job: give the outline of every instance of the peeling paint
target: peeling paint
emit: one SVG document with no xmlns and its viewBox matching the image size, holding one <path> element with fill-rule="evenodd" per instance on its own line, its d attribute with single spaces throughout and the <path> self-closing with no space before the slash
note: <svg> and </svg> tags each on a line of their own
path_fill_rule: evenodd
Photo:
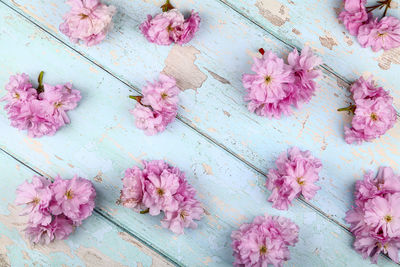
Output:
<svg viewBox="0 0 400 267">
<path fill-rule="evenodd" d="M 204 82 L 207 78 L 207 75 L 202 72 L 197 65 L 194 64 L 197 58 L 196 55 L 201 52 L 193 46 L 186 46 L 184 47 L 176 45 L 172 47 L 165 61 L 165 67 L 162 72 L 175 78 L 177 82 L 178 87 L 182 90 L 192 89 L 196 90 L 201 87 Z"/>
<path fill-rule="evenodd" d="M 320 36 L 319 38 L 321 45 L 331 50 L 333 49 L 333 47 L 338 45 L 337 41 L 329 34 L 330 35 Z"/>
<path fill-rule="evenodd" d="M 393 64 L 400 64 L 400 47 L 397 48 L 389 50 L 383 52 L 381 56 L 378 57 L 378 66 L 382 69 L 386 70 L 390 69 L 392 63 Z"/>
<path fill-rule="evenodd" d="M 207 165 L 209 164 L 203 163 L 202 165 L 206 174 L 209 175 L 213 175 L 213 172 L 211 166 Z"/>
<path fill-rule="evenodd" d="M 210 74 L 212 77 L 223 84 L 230 84 L 230 82 L 226 79 L 219 75 L 214 72 L 211 71 L 206 68 L 205 68 Z"/>
<path fill-rule="evenodd" d="M 277 26 L 281 26 L 290 20 L 289 12 L 289 8 L 279 2 L 280 1 L 274 0 L 258 0 L 255 5 L 258 9 L 260 14 L 274 25 Z"/>
</svg>

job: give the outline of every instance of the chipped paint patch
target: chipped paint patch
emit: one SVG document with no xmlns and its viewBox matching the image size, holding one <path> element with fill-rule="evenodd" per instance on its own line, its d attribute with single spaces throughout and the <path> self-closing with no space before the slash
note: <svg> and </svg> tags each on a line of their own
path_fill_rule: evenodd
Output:
<svg viewBox="0 0 400 267">
<path fill-rule="evenodd" d="M 295 28 L 293 28 L 292 31 L 294 33 L 297 35 L 301 35 L 301 32 Z"/>
<path fill-rule="evenodd" d="M 178 87 L 182 90 L 193 89 L 195 90 L 201 87 L 204 82 L 207 78 L 207 75 L 203 73 L 195 63 L 197 56 L 195 56 L 201 52 L 193 46 L 186 46 L 184 47 L 176 45 L 172 47 L 165 61 L 165 67 L 162 72 L 175 78 L 177 82 Z"/>
<path fill-rule="evenodd" d="M 390 69 L 392 63 L 393 64 L 400 64 L 400 47 L 393 49 L 385 51 L 384 51 L 382 55 L 378 57 L 378 65 L 381 69 L 386 70 Z"/>
<path fill-rule="evenodd" d="M 81 246 L 76 250 L 78 256 L 86 265 L 87 266 L 112 266 L 119 267 L 126 266 L 128 265 L 123 265 L 113 260 L 106 255 L 101 253 L 101 252 L 94 248 L 88 248 Z"/>
<path fill-rule="evenodd" d="M 203 163 L 202 164 L 203 168 L 206 174 L 209 175 L 213 175 L 213 172 L 211 166 L 207 165 L 209 164 Z"/>
<path fill-rule="evenodd" d="M 97 175 L 93 178 L 93 180 L 99 183 L 101 183 L 103 181 L 102 177 L 102 173 L 103 174 L 100 170 Z"/>
<path fill-rule="evenodd" d="M 230 84 L 230 82 L 226 79 L 219 75 L 214 72 L 211 71 L 206 68 L 205 68 L 209 73 L 212 77 L 223 84 Z"/>
<path fill-rule="evenodd" d="M 281 26 L 290 20 L 289 12 L 289 8 L 279 2 L 280 1 L 274 0 L 258 0 L 255 5 L 258 9 L 260 14 L 275 26 Z"/>
<path fill-rule="evenodd" d="M 338 45 L 337 41 L 329 34 L 328 34 L 324 36 L 320 36 L 319 38 L 321 45 L 331 50 L 333 49 L 333 47 Z"/>
</svg>

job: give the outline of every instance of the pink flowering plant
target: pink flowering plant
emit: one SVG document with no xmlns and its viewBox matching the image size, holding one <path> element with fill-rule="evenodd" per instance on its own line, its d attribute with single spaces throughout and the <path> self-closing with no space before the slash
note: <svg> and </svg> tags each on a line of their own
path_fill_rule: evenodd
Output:
<svg viewBox="0 0 400 267">
<path fill-rule="evenodd" d="M 272 207 L 282 210 L 287 210 L 294 199 L 301 195 L 307 200 L 311 200 L 320 188 L 320 187 L 314 184 L 319 180 L 319 173 L 322 167 L 322 164 L 320 160 L 312 156 L 310 151 L 301 151 L 298 147 L 294 147 L 285 152 L 283 152 L 276 161 L 276 169 L 270 169 L 267 175 L 266 188 L 272 192 L 268 200 L 273 203 Z"/>
<path fill-rule="evenodd" d="M 155 160 L 151 161 L 143 161 L 144 166 L 143 170 L 135 166 L 125 171 L 125 177 L 122 179 L 123 183 L 123 188 L 121 191 L 120 201 L 122 205 L 142 214 L 148 213 L 153 216 L 156 216 L 163 212 L 164 216 L 161 222 L 162 227 L 169 229 L 176 234 L 183 234 L 185 228 L 197 228 L 196 220 L 200 220 L 204 214 L 204 210 L 199 201 L 195 198 L 196 194 L 196 190 L 188 183 L 183 172 L 176 167 L 172 167 L 165 162 L 160 160 Z"/>
<path fill-rule="evenodd" d="M 321 72 L 317 67 L 322 63 L 321 59 L 313 54 L 309 47 L 305 47 L 300 53 L 295 49 L 289 53 L 287 60 L 287 65 L 284 61 L 271 51 L 266 52 L 262 49 L 259 50 L 262 56 L 261 58 L 254 57 L 254 63 L 251 70 L 256 74 L 244 74 L 242 80 L 245 89 L 247 89 L 247 93 L 244 100 L 248 102 L 248 109 L 260 116 L 266 116 L 270 118 L 279 118 L 283 115 L 292 115 L 292 106 L 299 108 L 301 104 L 309 102 L 314 94 L 317 87 L 315 79 L 319 77 Z"/>
<path fill-rule="evenodd" d="M 25 229 L 26 236 L 32 243 L 48 244 L 52 241 L 66 239 L 73 231 L 75 227 L 80 225 L 83 221 L 91 215 L 95 205 L 96 192 L 91 182 L 88 180 L 75 176 L 70 180 L 64 180 L 58 175 L 53 183 L 40 176 L 33 176 L 30 183 L 26 181 L 17 188 L 15 204 L 20 205 L 25 205 L 24 209 L 21 215 L 28 215 L 27 227 Z"/>
<path fill-rule="evenodd" d="M 64 15 L 64 22 L 59 26 L 59 30 L 64 34 L 69 37 L 72 42 L 77 43 L 81 40 L 87 46 L 91 46 L 99 44 L 100 42 L 104 40 L 107 34 L 113 25 L 112 18 L 116 12 L 116 8 L 113 6 L 108 6 L 100 2 L 100 0 L 69 0 L 65 2 L 71 6 L 71 10 Z"/>
<path fill-rule="evenodd" d="M 339 14 L 339 18 L 343 23 L 350 34 L 357 37 L 358 41 L 362 47 L 370 47 L 375 52 L 376 52 L 382 49 L 387 50 L 398 47 L 400 46 L 400 20 L 392 16 L 386 16 L 388 9 L 391 8 L 392 0 L 384 0 L 378 1 L 376 5 L 366 7 L 366 0 L 344 0 L 344 10 Z M 371 11 L 384 9 L 383 14 L 381 18 L 374 18 Z"/>
<path fill-rule="evenodd" d="M 368 142 L 380 137 L 393 127 L 397 118 L 397 114 L 393 106 L 393 98 L 381 87 L 377 87 L 371 77 L 367 79 L 360 77 L 350 88 L 350 89 L 354 103 L 347 107 L 338 109 L 338 111 L 347 111 L 354 115 L 352 119 L 351 127 L 345 125 L 345 141 L 349 144 L 355 143 L 360 144 L 365 141 Z"/>
<path fill-rule="evenodd" d="M 131 114 L 135 117 L 135 123 L 138 128 L 144 130 L 146 135 L 154 135 L 165 130 L 167 125 L 174 121 L 177 113 L 180 89 L 176 86 L 176 79 L 160 73 L 159 80 L 152 83 L 148 82 L 142 91 L 143 96 L 131 96 L 129 97 L 137 101 L 137 103 L 134 109 L 130 110 Z"/>
<path fill-rule="evenodd" d="M 289 219 L 278 216 L 272 216 L 265 214 L 265 216 L 257 216 L 252 223 L 245 223 L 240 226 L 238 230 L 233 231 L 231 235 L 232 243 L 233 255 L 235 259 L 233 266 L 267 266 L 271 264 L 276 267 L 281 267 L 286 261 L 290 259 L 290 255 L 289 246 L 294 246 L 298 241 L 298 237 L 299 227 Z"/>
<path fill-rule="evenodd" d="M 350 230 L 355 236 L 354 246 L 355 250 L 365 258 L 370 257 L 371 262 L 376 263 L 380 253 L 384 253 L 397 263 L 399 263 L 398 255 L 400 246 L 400 176 L 394 173 L 391 167 L 380 167 L 376 176 L 371 172 L 366 173 L 363 180 L 357 180 L 354 193 L 355 201 L 355 206 L 350 209 L 346 214 L 345 220 L 350 224 Z"/>
<path fill-rule="evenodd" d="M 54 86 L 43 83 L 43 70 L 38 77 L 39 86 L 35 89 L 28 76 L 24 73 L 20 74 L 12 75 L 8 83 L 4 88 L 8 91 L 7 95 L 0 99 L 6 102 L 4 108 L 7 112 L 12 126 L 21 130 L 27 130 L 29 137 L 40 137 L 46 135 L 54 135 L 58 129 L 65 125 L 71 123 L 66 111 L 74 110 L 81 98 L 80 92 L 72 88 L 72 84 L 68 83 Z"/>
<path fill-rule="evenodd" d="M 140 30 L 149 42 L 161 45 L 169 45 L 173 43 L 181 45 L 187 43 L 192 40 L 195 34 L 198 30 L 201 19 L 198 13 L 192 10 L 190 17 L 186 19 L 184 18 L 183 14 L 172 6 L 169 0 L 166 0 L 166 2 L 161 8 L 163 12 L 153 17 L 149 14 L 146 20 L 139 26 Z"/>
</svg>

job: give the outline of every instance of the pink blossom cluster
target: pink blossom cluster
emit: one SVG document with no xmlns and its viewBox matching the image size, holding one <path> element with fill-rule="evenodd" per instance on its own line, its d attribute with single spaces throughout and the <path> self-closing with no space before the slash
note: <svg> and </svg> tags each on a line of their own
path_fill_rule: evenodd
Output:
<svg viewBox="0 0 400 267">
<path fill-rule="evenodd" d="M 68 83 L 54 86 L 47 84 L 39 85 L 39 89 L 34 89 L 27 74 L 22 73 L 11 76 L 9 81 L 4 88 L 8 91 L 7 95 L 0 99 L 7 102 L 4 108 L 7 112 L 12 126 L 22 130 L 27 130 L 30 137 L 40 137 L 44 135 L 54 135 L 59 128 L 71 122 L 66 112 L 75 108 L 81 97 L 79 90 L 72 89 L 72 84 Z"/>
<path fill-rule="evenodd" d="M 148 213 L 153 216 L 159 215 L 161 211 L 164 212 L 164 217 L 161 222 L 162 226 L 169 229 L 176 234 L 184 234 L 184 229 L 189 227 L 193 229 L 197 228 L 196 220 L 200 220 L 205 212 L 200 203 L 195 197 L 196 191 L 187 181 L 184 173 L 177 168 L 169 166 L 166 162 L 159 160 L 143 161 L 144 168 L 143 170 L 135 166 L 126 170 L 123 180 L 123 188 L 121 191 L 120 201 L 124 206 L 142 214 Z"/>
<path fill-rule="evenodd" d="M 167 125 L 174 121 L 177 113 L 179 99 L 178 95 L 180 90 L 176 85 L 176 79 L 160 73 L 159 80 L 152 83 L 148 82 L 142 91 L 143 97 L 132 97 L 138 101 L 134 109 L 130 110 L 131 114 L 133 114 L 136 120 L 135 123 L 138 128 L 144 130 L 146 135 L 154 135 L 165 130 Z"/>
<path fill-rule="evenodd" d="M 26 205 L 21 215 L 28 215 L 29 218 L 25 232 L 27 236 L 32 243 L 48 244 L 52 241 L 66 239 L 73 231 L 75 226 L 79 226 L 82 222 L 92 214 L 95 204 L 96 191 L 90 181 L 76 176 L 69 180 L 65 180 L 58 176 L 56 177 L 54 182 L 52 183 L 43 177 L 37 176 L 33 176 L 31 184 L 26 181 L 17 188 L 15 204 L 20 205 Z"/>
<path fill-rule="evenodd" d="M 190 17 L 186 19 L 184 18 L 183 14 L 176 9 L 167 1 L 165 5 L 163 5 L 163 12 L 155 16 L 154 18 L 150 15 L 148 15 L 147 20 L 142 23 L 139 28 L 148 41 L 160 45 L 169 45 L 173 43 L 176 43 L 180 45 L 187 43 L 192 40 L 195 34 L 198 30 L 201 19 L 198 13 L 192 10 Z"/>
<path fill-rule="evenodd" d="M 233 255 L 235 259 L 233 266 L 268 266 L 270 263 L 277 267 L 281 267 L 285 261 L 290 260 L 290 252 L 288 248 L 290 246 L 294 246 L 298 241 L 298 237 L 299 227 L 289 219 L 278 216 L 271 216 L 266 214 L 265 216 L 257 216 L 252 223 L 243 223 L 238 230 L 232 232 L 231 236 L 232 242 Z"/>
<path fill-rule="evenodd" d="M 100 2 L 100 0 L 69 0 L 65 2 L 71 6 L 71 10 L 63 16 L 64 22 L 59 27 L 60 31 L 64 34 L 69 37 L 72 42 L 76 43 L 81 40 L 88 46 L 92 46 L 98 44 L 105 39 L 108 32 L 112 27 L 112 18 L 116 12 L 116 8 L 113 6 L 108 6 Z"/>
<path fill-rule="evenodd" d="M 393 98 L 381 87 L 376 87 L 371 76 L 367 79 L 361 77 L 351 86 L 350 90 L 352 93 L 355 104 L 346 109 L 346 108 L 338 110 L 348 110 L 354 113 L 354 118 L 353 116 L 351 127 L 345 126 L 345 141 L 350 144 L 355 143 L 361 144 L 364 141 L 370 141 L 381 136 L 394 126 L 397 116 L 397 114 L 393 106 Z"/>
<path fill-rule="evenodd" d="M 400 176 L 394 173 L 391 167 L 380 167 L 375 179 L 372 172 L 365 173 L 364 180 L 357 181 L 354 194 L 355 198 L 355 206 L 347 212 L 345 220 L 351 225 L 350 230 L 355 236 L 354 248 L 365 258 L 371 257 L 371 262 L 376 263 L 380 252 L 387 254 L 396 263 L 400 262 L 398 256 L 400 245 Z"/>
<path fill-rule="evenodd" d="M 400 46 L 400 20 L 391 16 L 383 17 L 382 19 L 374 18 L 373 17 L 370 12 L 378 8 L 380 9 L 383 5 L 387 5 L 384 15 L 386 15 L 386 10 L 390 5 L 390 1 L 381 1 L 380 5 L 374 6 L 367 8 L 366 6 L 366 0 L 344 0 L 344 10 L 340 13 L 339 18 L 344 24 L 351 35 L 357 36 L 359 42 L 362 47 L 371 47 L 374 52 L 378 51 L 382 49 L 387 50 Z"/>
<path fill-rule="evenodd" d="M 256 74 L 244 74 L 242 80 L 244 86 L 247 90 L 247 94 L 244 101 L 249 101 L 248 105 L 248 109 L 260 116 L 266 116 L 270 118 L 280 118 L 282 114 L 287 115 L 292 115 L 292 106 L 299 107 L 303 103 L 309 102 L 317 87 L 315 79 L 319 77 L 321 72 L 317 67 L 322 63 L 321 59 L 313 54 L 309 47 L 305 47 L 300 54 L 295 48 L 287 57 L 288 64 L 271 51 L 264 52 L 261 48 L 262 58 L 254 58 L 254 63 L 251 70 Z"/>
<path fill-rule="evenodd" d="M 287 210 L 292 201 L 300 195 L 303 195 L 306 200 L 311 200 L 320 188 L 320 187 L 314 184 L 319 180 L 319 173 L 322 167 L 321 161 L 311 155 L 310 151 L 301 151 L 298 147 L 294 147 L 289 149 L 288 153 L 284 152 L 280 155 L 276 161 L 276 169 L 270 169 L 267 176 L 266 187 L 272 192 L 268 200 L 273 203 L 272 207 L 282 210 Z"/>
</svg>

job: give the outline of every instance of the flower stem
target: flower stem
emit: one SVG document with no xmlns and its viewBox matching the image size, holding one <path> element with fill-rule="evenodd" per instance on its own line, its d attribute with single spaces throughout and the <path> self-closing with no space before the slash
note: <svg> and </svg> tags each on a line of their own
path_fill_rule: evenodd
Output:
<svg viewBox="0 0 400 267">
<path fill-rule="evenodd" d="M 161 6 L 162 11 L 165 12 L 170 11 L 168 10 L 174 9 L 174 6 L 172 6 L 169 0 L 166 0 L 165 4 Z"/>
<path fill-rule="evenodd" d="M 388 9 L 389 7 L 390 9 L 390 5 L 392 0 L 388 0 L 386 4 L 386 6 L 384 12 L 382 16 L 382 18 L 385 17 Z"/>
<path fill-rule="evenodd" d="M 348 111 L 354 113 L 356 109 L 356 105 L 351 105 L 349 106 L 344 108 L 340 108 L 336 110 L 340 112 L 343 111 Z"/>
<path fill-rule="evenodd" d="M 43 80 L 44 71 L 41 71 L 38 77 L 38 82 L 39 84 L 37 90 L 38 94 L 39 94 L 44 91 Z"/>
<path fill-rule="evenodd" d="M 137 96 L 131 95 L 128 97 L 135 100 L 139 103 L 142 104 L 141 101 L 143 97 L 141 96 Z"/>
<path fill-rule="evenodd" d="M 140 211 L 140 214 L 145 214 L 149 212 L 149 208 L 148 208 L 145 210 Z"/>
</svg>

